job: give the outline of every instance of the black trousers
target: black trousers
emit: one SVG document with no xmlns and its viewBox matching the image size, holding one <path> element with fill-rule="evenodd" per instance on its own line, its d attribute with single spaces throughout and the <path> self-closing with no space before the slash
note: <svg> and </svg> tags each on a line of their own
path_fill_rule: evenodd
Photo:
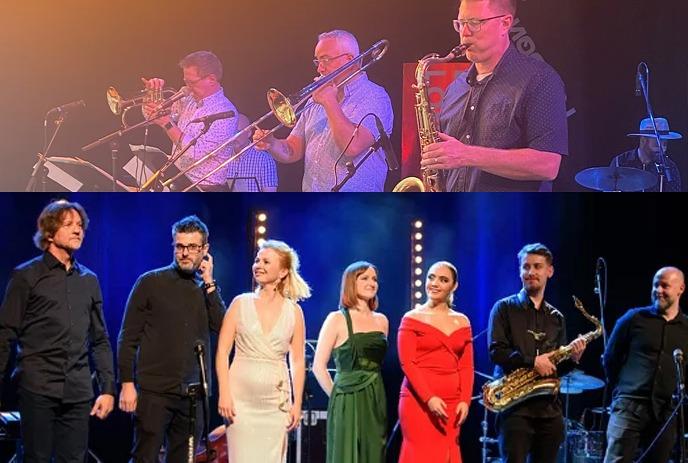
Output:
<svg viewBox="0 0 688 463">
<path fill-rule="evenodd" d="M 89 415 L 91 408 L 90 401 L 74 403 L 64 403 L 59 399 L 49 397 L 37 394 L 21 389 L 19 393 L 19 407 L 24 459 L 24 463 L 84 463 L 88 446 Z"/>
<path fill-rule="evenodd" d="M 158 463 L 161 446 L 166 442 L 166 463 L 184 463 L 188 461 L 188 440 L 190 428 L 190 405 L 192 400 L 188 397 L 171 394 L 159 394 L 147 391 L 140 391 L 138 398 L 135 419 L 135 440 L 133 452 L 133 461 L 137 463 Z M 194 434 L 196 444 L 202 434 L 203 426 L 202 402 L 200 398 L 197 404 Z"/>
<path fill-rule="evenodd" d="M 605 457 L 605 463 L 629 463 L 635 461 L 637 452 L 639 448 L 645 449 L 658 434 L 664 423 L 655 418 L 649 401 L 637 400 L 629 398 L 617 398 L 612 405 L 612 410 L 607 430 L 607 437 L 608 445 Z M 669 460 L 677 435 L 677 421 L 674 417 L 672 422 L 660 436 L 643 461 L 657 463 L 663 463 Z"/>
<path fill-rule="evenodd" d="M 515 415 L 502 416 L 498 417 L 499 435 L 499 443 L 500 453 L 504 463 L 525 463 L 530 454 L 530 463 L 554 463 L 557 458 L 557 453 L 564 438 L 564 423 L 561 415 L 549 418 L 539 418 Z"/>
</svg>

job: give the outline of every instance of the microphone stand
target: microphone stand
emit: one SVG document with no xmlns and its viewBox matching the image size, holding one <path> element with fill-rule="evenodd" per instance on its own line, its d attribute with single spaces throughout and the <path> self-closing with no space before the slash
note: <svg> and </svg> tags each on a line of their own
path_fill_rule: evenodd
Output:
<svg viewBox="0 0 688 463">
<path fill-rule="evenodd" d="M 61 111 L 54 122 L 56 127 L 49 142 L 47 142 L 47 138 L 48 112 L 44 120 L 44 145 L 42 153 L 38 153 L 38 159 L 34 166 L 28 183 L 25 189 L 26 192 L 33 192 L 37 191 L 37 184 L 39 176 L 40 175 L 42 187 L 42 191 L 45 191 L 46 175 L 47 174 L 45 164 L 47 161 L 48 154 L 59 131 L 64 121 L 64 115 Z"/>
<path fill-rule="evenodd" d="M 114 139 L 116 139 L 138 128 L 145 127 L 150 125 L 159 118 L 170 114 L 171 113 L 167 110 L 155 114 L 155 117 L 143 121 L 131 126 L 122 128 L 103 137 L 81 148 L 83 152 L 84 151 L 88 151 L 105 143 L 107 143 Z"/>
<path fill-rule="evenodd" d="M 685 366 L 683 361 L 677 361 L 677 390 L 678 400 L 679 428 L 678 439 L 680 463 L 686 463 L 686 447 L 685 424 L 684 410 L 685 392 L 684 379 Z"/>
<path fill-rule="evenodd" d="M 333 192 L 339 192 L 343 187 L 356 173 L 358 169 L 367 159 L 372 154 L 380 148 L 382 147 L 381 138 L 379 138 L 368 150 L 359 162 L 355 165 L 353 161 L 348 161 L 345 165 L 348 171 L 347 175 L 337 184 L 329 191 Z"/>
<path fill-rule="evenodd" d="M 204 430 L 203 437 L 205 441 L 207 460 L 208 462 L 212 462 L 216 457 L 214 449 L 211 450 L 209 436 L 209 398 L 207 377 L 204 358 L 204 345 L 200 343 L 195 346 L 195 351 L 199 365 L 199 370 L 200 388 L 199 392 L 203 400 L 203 406 Z M 192 397 L 193 407 L 195 412 L 195 401 Z M 191 438 L 193 438 L 193 433 L 195 433 L 195 427 L 192 432 Z M 195 420 L 195 414 L 191 416 Z"/>
<path fill-rule="evenodd" d="M 607 294 L 607 263 L 603 257 L 599 257 L 596 264 L 596 276 L 594 292 L 598 295 L 600 310 L 600 323 L 602 327 L 603 355 L 606 351 L 608 342 L 605 321 L 605 314 Z M 607 406 L 608 390 L 608 384 L 606 380 L 603 391 L 602 404 L 603 409 Z M 601 269 L 604 269 L 604 289 L 600 275 Z M 599 426 L 603 427 L 603 417 Z"/>
<path fill-rule="evenodd" d="M 645 62 L 640 62 L 637 68 L 638 77 L 647 109 L 648 115 L 651 120 L 654 132 L 657 142 L 659 150 L 659 162 L 654 162 L 659 178 L 659 192 L 663 192 L 665 176 L 668 182 L 672 182 L 672 175 L 667 166 L 666 157 L 659 133 L 656 124 L 655 119 L 650 101 L 649 92 L 649 68 Z M 645 68 L 645 78 L 643 78 L 641 70 Z"/>
<path fill-rule="evenodd" d="M 164 187 L 162 179 L 164 172 L 168 169 L 192 147 L 196 145 L 201 136 L 203 136 L 209 129 L 213 122 L 206 121 L 202 130 L 185 146 L 178 152 L 173 154 L 158 171 L 153 174 L 140 188 L 139 191 L 143 191 L 149 189 L 157 180 L 161 189 Z"/>
</svg>

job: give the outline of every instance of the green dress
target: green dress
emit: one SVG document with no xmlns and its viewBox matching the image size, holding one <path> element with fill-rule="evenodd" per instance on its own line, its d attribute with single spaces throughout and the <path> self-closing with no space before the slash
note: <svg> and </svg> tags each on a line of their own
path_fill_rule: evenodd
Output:
<svg viewBox="0 0 688 463">
<path fill-rule="evenodd" d="M 327 463 L 383 463 L 385 458 L 386 429 L 387 425 L 385 392 L 381 372 L 381 365 L 387 349 L 387 339 L 381 331 L 353 333 L 351 318 L 347 309 L 341 309 L 346 320 L 349 336 L 346 342 L 333 350 L 336 372 L 333 389 L 329 400 L 327 426 Z"/>
</svg>

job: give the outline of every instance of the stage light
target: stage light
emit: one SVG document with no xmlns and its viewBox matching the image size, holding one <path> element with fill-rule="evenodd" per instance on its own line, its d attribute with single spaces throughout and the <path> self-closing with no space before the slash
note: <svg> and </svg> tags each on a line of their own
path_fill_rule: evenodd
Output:
<svg viewBox="0 0 688 463">
<path fill-rule="evenodd" d="M 422 254 L 424 249 L 422 242 L 424 235 L 421 231 L 423 228 L 423 221 L 417 218 L 411 221 L 411 230 L 410 234 L 411 254 L 410 258 L 411 276 L 410 280 L 411 284 L 410 295 L 410 306 L 415 307 L 419 306 L 418 302 L 422 300 L 423 294 L 422 290 L 423 284 L 422 276 L 423 270 L 422 266 L 424 259 Z"/>
<path fill-rule="evenodd" d="M 258 249 L 266 240 L 268 232 L 267 217 L 268 219 L 267 213 L 263 211 L 256 211 L 253 215 L 253 241 L 254 249 Z"/>
</svg>

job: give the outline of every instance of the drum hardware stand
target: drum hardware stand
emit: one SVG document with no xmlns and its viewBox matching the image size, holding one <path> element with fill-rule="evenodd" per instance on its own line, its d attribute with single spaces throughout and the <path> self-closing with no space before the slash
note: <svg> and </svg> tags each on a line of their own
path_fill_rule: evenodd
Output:
<svg viewBox="0 0 688 463">
<path fill-rule="evenodd" d="M 304 383 L 304 399 L 306 407 L 306 413 L 305 420 L 308 425 L 305 435 L 305 447 L 307 450 L 307 457 L 303 463 L 310 463 L 311 459 L 311 428 L 314 426 L 312 408 L 312 401 L 313 395 L 308 384 L 307 379 Z M 304 446 L 301 439 L 296 439 L 296 460 L 301 462 L 302 455 Z M 311 349 L 314 357 L 315 354 L 315 346 L 318 340 L 306 340 L 305 343 L 306 347 Z M 312 372 L 312 364 L 313 360 L 308 361 L 308 355 L 306 355 L 306 372 Z"/>
</svg>

